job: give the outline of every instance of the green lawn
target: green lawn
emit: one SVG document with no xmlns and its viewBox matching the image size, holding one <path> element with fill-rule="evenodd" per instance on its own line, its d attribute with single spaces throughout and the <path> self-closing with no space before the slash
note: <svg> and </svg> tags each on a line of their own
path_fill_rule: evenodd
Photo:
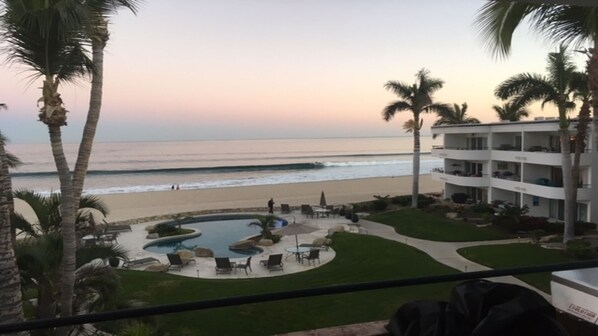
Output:
<svg viewBox="0 0 598 336">
<path fill-rule="evenodd" d="M 527 243 L 518 243 L 516 244 L 510 244 L 486 246 L 478 246 L 459 249 L 458 253 L 464 257 L 477 263 L 496 269 L 542 265 L 560 263 L 572 262 L 577 260 L 567 256 L 559 250 L 545 249 L 538 245 Z M 550 293 L 550 273 L 533 273 L 535 274 L 521 275 L 517 277 L 529 284 L 547 293 Z"/>
<path fill-rule="evenodd" d="M 405 245 L 373 236 L 338 233 L 334 237 L 333 247 L 337 253 L 336 258 L 327 264 L 309 271 L 269 278 L 230 280 L 211 280 L 190 278 L 167 274 L 159 274 L 136 271 L 119 271 L 123 283 L 122 298 L 142 300 L 151 305 L 165 304 L 316 287 L 322 286 L 453 273 L 457 271 L 435 261 L 421 251 Z M 164 315 L 159 318 L 160 325 L 172 335 L 266 335 L 377 320 L 388 319 L 401 304 L 414 300 L 427 299 L 446 300 L 453 283 L 444 284 L 410 287 L 399 289 L 388 289 L 248 305 L 179 314 Z"/>
<path fill-rule="evenodd" d="M 370 216 L 365 219 L 393 226 L 397 233 L 410 237 L 435 241 L 456 242 L 472 241 L 495 240 L 506 239 L 510 238 L 507 234 L 500 232 L 493 228 L 479 228 L 474 225 L 459 221 L 448 219 L 435 214 L 427 213 L 421 210 L 409 208 Z"/>
</svg>

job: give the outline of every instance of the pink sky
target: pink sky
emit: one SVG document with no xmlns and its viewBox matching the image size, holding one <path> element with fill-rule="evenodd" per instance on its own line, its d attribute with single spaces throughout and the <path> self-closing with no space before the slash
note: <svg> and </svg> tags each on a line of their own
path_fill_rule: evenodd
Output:
<svg viewBox="0 0 598 336">
<path fill-rule="evenodd" d="M 148 0 L 137 16 L 123 11 L 113 20 L 109 45 L 106 51 L 104 101 L 97 141 L 224 139 L 235 138 L 270 138 L 351 137 L 404 135 L 401 125 L 409 116 L 408 112 L 387 124 L 381 118 L 381 108 L 396 98 L 382 87 L 389 80 L 413 82 L 415 73 L 422 67 L 429 69 L 432 75 L 445 80 L 445 87 L 436 94 L 436 101 L 450 103 L 468 102 L 470 114 L 484 121 L 496 121 L 490 106 L 499 103 L 492 94 L 495 86 L 509 76 L 521 72 L 544 72 L 546 54 L 555 49 L 524 29 L 516 36 L 512 56 L 506 60 L 495 60 L 483 46 L 473 25 L 475 14 L 485 1 L 479 0 L 441 1 L 347 0 L 236 0 L 218 1 L 178 0 Z M 47 130 L 36 119 L 36 101 L 39 95 L 40 80 L 28 86 L 27 74 L 18 66 L 0 68 L 0 100 L 10 106 L 0 114 L 0 129 L 15 143 L 47 143 Z M 61 88 L 71 123 L 64 128 L 65 142 L 78 141 L 88 102 L 88 84 L 82 80 L 78 86 L 68 85 Z M 535 106 L 533 116 L 554 115 L 554 110 L 541 111 Z M 433 115 L 425 116 L 426 132 L 434 120 Z"/>
</svg>

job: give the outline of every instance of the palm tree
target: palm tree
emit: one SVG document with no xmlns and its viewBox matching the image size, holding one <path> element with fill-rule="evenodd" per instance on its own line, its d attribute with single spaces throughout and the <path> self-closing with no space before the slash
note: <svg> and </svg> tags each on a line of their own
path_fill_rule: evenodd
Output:
<svg viewBox="0 0 598 336">
<path fill-rule="evenodd" d="M 22 305 L 21 288 L 19 272 L 13 247 L 14 241 L 11 236 L 11 223 L 10 219 L 11 211 L 14 207 L 11 196 L 12 190 L 11 178 L 9 174 L 9 168 L 12 163 L 7 156 L 5 148 L 6 139 L 0 132 L 0 266 L 0 282 L 2 285 L 2 300 L 0 300 L 0 323 L 15 322 L 22 321 L 24 317 Z M 1 108 L 6 108 L 6 104 L 0 104 Z"/>
<path fill-rule="evenodd" d="M 434 122 L 434 126 L 447 125 L 465 124 L 476 123 L 480 123 L 479 119 L 472 117 L 467 116 L 467 110 L 468 106 L 466 102 L 461 105 L 455 104 L 451 107 L 450 106 L 446 109 L 439 110 L 437 113 L 439 119 Z"/>
<path fill-rule="evenodd" d="M 61 232 L 62 228 L 61 226 L 62 218 L 60 211 L 61 195 L 54 193 L 47 196 L 42 195 L 31 190 L 19 190 L 14 192 L 14 197 L 23 201 L 28 205 L 37 218 L 37 222 L 31 222 L 19 213 L 15 213 L 11 219 L 14 227 L 18 229 L 23 235 L 36 238 L 54 233 Z M 105 216 L 109 213 L 106 205 L 100 198 L 94 195 L 85 195 L 80 200 L 75 223 L 77 229 L 84 229 L 84 225 L 87 221 L 91 210 L 95 210 Z"/>
<path fill-rule="evenodd" d="M 410 131 L 413 132 L 414 141 L 413 172 L 412 199 L 412 207 L 416 209 L 418 205 L 419 183 L 420 153 L 420 131 L 424 120 L 419 118 L 421 113 L 438 112 L 444 111 L 448 108 L 446 105 L 433 102 L 432 94 L 442 88 L 444 82 L 439 79 L 429 77 L 429 71 L 425 69 L 421 69 L 416 75 L 416 83 L 410 85 L 404 82 L 392 81 L 387 82 L 384 86 L 387 90 L 391 91 L 398 95 L 402 100 L 398 100 L 391 103 L 384 108 L 382 114 L 384 121 L 390 121 L 397 112 L 409 111 L 413 114 L 413 118 L 409 121 L 409 125 L 405 124 Z"/>
<path fill-rule="evenodd" d="M 86 4 L 90 10 L 91 14 L 90 22 L 86 26 L 85 32 L 91 42 L 92 52 L 92 60 L 94 67 L 94 71 L 92 72 L 89 107 L 76 162 L 73 174 L 73 190 L 74 204 L 77 204 L 78 200 L 81 196 L 87 171 L 93 143 L 100 115 L 102 99 L 103 89 L 104 50 L 107 44 L 109 37 L 108 24 L 110 15 L 115 14 L 119 8 L 123 7 L 136 13 L 142 0 L 86 0 Z"/>
<path fill-rule="evenodd" d="M 500 56 L 506 56 L 510 53 L 512 37 L 518 26 L 523 22 L 528 22 L 538 33 L 549 41 L 564 44 L 572 44 L 578 46 L 585 42 L 590 44 L 588 51 L 589 59 L 587 71 L 588 75 L 588 86 L 592 97 L 598 97 L 598 6 L 580 6 L 557 4 L 534 4 L 510 1 L 492 0 L 483 6 L 478 13 L 477 24 L 483 36 L 487 41 L 491 51 Z M 594 130 L 598 129 L 598 99 L 593 99 L 592 104 L 594 116 L 593 120 Z M 598 132 L 594 132 L 594 157 L 598 152 Z"/>
<path fill-rule="evenodd" d="M 253 221 L 248 224 L 248 226 L 255 226 L 260 228 L 261 230 L 261 234 L 263 239 L 267 239 L 270 235 L 271 234 L 271 230 L 275 227 L 275 223 L 276 217 L 272 216 L 273 215 L 270 215 L 266 216 L 258 216 L 256 221 Z"/>
<path fill-rule="evenodd" d="M 503 106 L 497 105 L 493 105 L 492 107 L 496 113 L 497 117 L 502 121 L 520 121 L 524 117 L 529 117 L 529 111 L 522 106 L 518 104 L 514 101 L 509 101 L 501 105 Z"/>
<path fill-rule="evenodd" d="M 30 190 L 14 191 L 14 197 L 23 200 L 30 207 L 36 218 L 36 222 L 29 222 L 21 213 L 16 213 L 13 217 L 13 225 L 23 232 L 25 237 L 19 240 L 15 246 L 15 250 L 24 288 L 35 288 L 38 294 L 38 305 L 37 318 L 46 318 L 55 316 L 57 302 L 60 291 L 61 265 L 63 257 L 63 240 L 61 234 L 61 195 L 55 193 L 45 197 Z M 99 258 L 105 260 L 112 257 L 125 258 L 126 254 L 122 249 L 112 246 L 78 246 L 75 254 L 76 266 L 75 299 L 73 306 L 76 311 L 88 311 L 93 309 L 110 295 L 118 282 L 115 275 L 110 268 L 95 264 L 88 264 L 93 260 Z M 87 195 L 82 198 L 78 209 L 77 223 L 82 223 L 91 209 L 107 214 L 108 210 L 103 202 L 95 196 Z"/>
<path fill-rule="evenodd" d="M 48 128 L 52 152 L 60 181 L 63 247 L 61 287 L 61 316 L 71 316 L 74 291 L 76 263 L 75 256 L 77 239 L 75 233 L 75 210 L 73 196 L 73 186 L 69 167 L 63 148 L 61 127 L 67 124 L 66 110 L 59 92 L 60 84 L 74 81 L 89 73 L 93 65 L 87 55 L 85 38 L 81 32 L 83 23 L 88 22 L 89 15 L 83 2 L 76 0 L 48 1 L 22 0 L 5 0 L 3 13 L 0 24 L 2 37 L 5 42 L 6 57 L 9 61 L 23 63 L 33 71 L 32 78 L 43 77 L 42 97 L 37 101 L 42 104 L 38 117 Z M 66 334 L 68 329 L 63 327 L 58 334 Z"/>
<path fill-rule="evenodd" d="M 565 243 L 574 238 L 574 211 L 576 204 L 571 202 L 576 189 L 573 184 L 571 173 L 572 165 L 569 130 L 569 122 L 567 113 L 576 106 L 570 99 L 573 90 L 572 86 L 575 73 L 575 67 L 565 49 L 561 47 L 559 51 L 550 53 L 548 57 L 547 76 L 536 74 L 524 73 L 515 75 L 506 80 L 496 88 L 495 94 L 498 98 L 505 99 L 513 98 L 519 105 L 524 106 L 533 101 L 542 101 L 542 108 L 547 103 L 551 103 L 557 107 L 559 115 L 559 134 L 561 146 L 563 178 L 563 185 L 565 192 L 565 227 L 563 239 Z"/>
</svg>

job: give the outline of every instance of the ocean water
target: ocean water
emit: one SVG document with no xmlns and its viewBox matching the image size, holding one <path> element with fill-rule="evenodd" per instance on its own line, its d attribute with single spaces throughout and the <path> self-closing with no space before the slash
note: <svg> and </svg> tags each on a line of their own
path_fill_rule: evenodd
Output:
<svg viewBox="0 0 598 336">
<path fill-rule="evenodd" d="M 160 142 L 95 143 L 85 184 L 85 193 L 96 194 L 123 193 L 167 190 L 176 184 L 182 189 L 194 189 L 338 180 L 375 177 L 403 176 L 412 174 L 412 137 L 308 139 L 239 140 Z M 45 194 L 59 189 L 59 183 L 49 144 L 8 144 L 8 151 L 20 158 L 24 164 L 12 172 L 14 189 L 32 189 Z M 442 161 L 432 157 L 428 154 L 435 141 L 430 137 L 422 137 L 421 174 L 427 174 L 434 168 L 440 166 Z M 77 150 L 77 144 L 64 144 L 69 164 L 73 169 Z"/>
</svg>

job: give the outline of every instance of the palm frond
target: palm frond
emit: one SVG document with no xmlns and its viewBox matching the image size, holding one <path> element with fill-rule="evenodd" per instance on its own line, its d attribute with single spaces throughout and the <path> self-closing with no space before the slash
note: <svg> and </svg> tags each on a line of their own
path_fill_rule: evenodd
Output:
<svg viewBox="0 0 598 336">
<path fill-rule="evenodd" d="M 405 83 L 396 81 L 388 81 L 384 86 L 385 89 L 394 93 L 401 98 L 406 100 L 413 96 L 414 92 L 414 87 Z"/>
<path fill-rule="evenodd" d="M 412 106 L 408 103 L 404 101 L 395 101 L 384 108 L 382 112 L 382 116 L 385 121 L 389 121 L 393 118 L 395 113 L 405 111 L 412 110 Z"/>
</svg>

